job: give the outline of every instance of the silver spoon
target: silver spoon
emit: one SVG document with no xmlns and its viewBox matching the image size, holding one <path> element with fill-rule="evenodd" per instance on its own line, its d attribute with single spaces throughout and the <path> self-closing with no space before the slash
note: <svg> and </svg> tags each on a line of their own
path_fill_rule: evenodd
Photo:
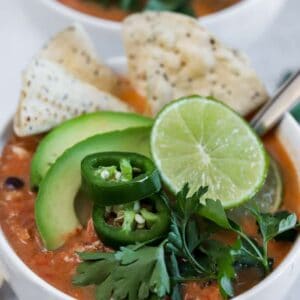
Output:
<svg viewBox="0 0 300 300">
<path fill-rule="evenodd" d="M 286 112 L 294 106 L 300 98 L 300 70 L 299 70 L 284 84 L 282 86 L 278 91 L 258 112 L 253 118 L 250 123 L 250 124 L 259 135 L 262 136 L 275 126 L 282 118 L 285 112 Z"/>
</svg>

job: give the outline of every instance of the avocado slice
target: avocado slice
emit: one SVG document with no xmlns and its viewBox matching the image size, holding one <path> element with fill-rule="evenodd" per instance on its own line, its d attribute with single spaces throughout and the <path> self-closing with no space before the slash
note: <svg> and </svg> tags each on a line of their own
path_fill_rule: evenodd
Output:
<svg viewBox="0 0 300 300">
<path fill-rule="evenodd" d="M 67 149 L 81 141 L 94 135 L 111 131 L 124 129 L 132 127 L 148 126 L 152 126 L 152 119 L 131 113 L 111 112 L 95 112 L 97 113 L 86 114 L 65 122 L 47 135 L 40 144 L 33 158 L 31 165 L 31 170 L 30 179 L 32 187 L 38 187 L 50 167 L 63 152 Z"/>
<path fill-rule="evenodd" d="M 149 140 L 151 127 L 140 127 L 136 128 L 131 128 L 121 131 L 116 131 L 102 134 L 91 137 L 77 144 L 64 152 L 52 166 L 41 183 L 35 205 L 35 217 L 38 229 L 45 246 L 49 250 L 55 250 L 64 244 L 67 239 L 76 229 L 80 227 L 80 223 L 75 212 L 74 203 L 75 198 L 81 187 L 81 161 L 88 155 L 99 152 L 112 151 L 136 152 L 150 157 L 150 151 Z"/>
</svg>

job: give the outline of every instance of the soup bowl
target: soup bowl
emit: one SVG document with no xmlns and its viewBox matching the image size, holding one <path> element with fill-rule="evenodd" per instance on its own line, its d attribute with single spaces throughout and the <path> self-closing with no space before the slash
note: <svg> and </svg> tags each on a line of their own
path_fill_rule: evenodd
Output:
<svg viewBox="0 0 300 300">
<path fill-rule="evenodd" d="M 31 300 L 35 299 L 56 300 L 69 300 L 73 299 L 49 284 L 37 275 L 26 266 L 13 250 L 0 228 L 0 262 L 6 279 L 10 284 L 20 300 Z M 237 297 L 233 300 L 253 300 L 257 299 L 272 300 L 281 300 L 286 294 L 299 274 L 298 267 L 300 263 L 300 238 L 298 238 L 288 255 L 278 267 L 265 279 L 251 289 Z M 296 168 L 297 172 L 297 179 L 300 185 L 300 127 L 293 117 L 287 112 L 276 130 L 277 135 Z M 0 147 L 3 147 L 7 139 L 12 133 L 12 126 L 11 121 L 8 125 L 3 119 L 0 119 L 0 128 L 1 132 L 0 139 Z M 112 67 L 117 73 L 126 74 L 126 59 L 124 57 L 110 59 L 107 64 Z"/>
<path fill-rule="evenodd" d="M 199 22 L 219 37 L 219 38 L 230 46 L 245 49 L 259 37 L 269 26 L 278 14 L 287 0 L 241 0 L 241 2 L 207 16 L 199 18 Z M 107 20 L 91 16 L 72 9 L 62 4 L 55 0 L 31 0 L 29 1 L 20 1 L 24 5 L 24 9 L 30 15 L 32 20 L 39 29 L 46 32 L 47 36 L 70 24 L 70 22 L 78 22 L 85 26 L 95 42 L 98 52 L 105 58 L 123 55 L 123 50 L 121 34 L 121 23 Z"/>
</svg>

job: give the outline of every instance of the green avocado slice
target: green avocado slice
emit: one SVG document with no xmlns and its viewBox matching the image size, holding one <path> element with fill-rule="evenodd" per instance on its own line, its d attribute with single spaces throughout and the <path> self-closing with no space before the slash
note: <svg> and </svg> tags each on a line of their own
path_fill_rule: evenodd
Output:
<svg viewBox="0 0 300 300">
<path fill-rule="evenodd" d="M 81 227 L 74 208 L 74 200 L 81 186 L 81 161 L 88 155 L 99 152 L 113 151 L 136 152 L 150 157 L 150 151 L 149 140 L 151 127 L 138 127 L 136 128 L 130 128 L 125 130 L 106 133 L 94 136 L 79 143 L 66 151 L 52 166 L 41 183 L 35 205 L 35 217 L 38 229 L 45 247 L 49 250 L 54 250 L 63 245 L 68 238 L 76 229 Z"/>
<path fill-rule="evenodd" d="M 32 187 L 38 187 L 46 174 L 50 167 L 63 152 L 79 142 L 94 135 L 116 130 L 120 130 L 132 127 L 151 126 L 153 122 L 152 119 L 131 113 L 113 112 L 95 112 L 97 113 L 86 114 L 65 122 L 47 135 L 40 144 L 33 158 L 31 165 L 31 170 L 30 179 Z"/>
</svg>

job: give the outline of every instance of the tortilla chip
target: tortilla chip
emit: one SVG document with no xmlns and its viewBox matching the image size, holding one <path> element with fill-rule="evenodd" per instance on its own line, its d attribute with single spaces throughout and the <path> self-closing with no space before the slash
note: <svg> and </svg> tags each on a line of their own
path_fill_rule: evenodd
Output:
<svg viewBox="0 0 300 300">
<path fill-rule="evenodd" d="M 17 113 L 14 122 L 14 127 L 15 133 L 19 136 L 24 136 L 41 133 L 49 130 L 64 121 L 83 114 L 100 110 L 121 111 L 129 111 L 128 107 L 125 103 L 106 92 L 101 91 L 92 85 L 78 79 L 60 65 L 50 61 L 42 59 L 35 59 L 28 67 L 23 75 L 23 88 Z"/>
<path fill-rule="evenodd" d="M 110 68 L 105 65 L 97 56 L 96 51 L 88 35 L 81 25 L 75 25 L 71 26 L 59 33 L 48 42 L 38 55 L 38 58 L 46 59 L 58 63 L 80 80 L 85 81 L 103 91 L 111 92 L 114 88 L 117 81 L 117 77 Z"/>
<path fill-rule="evenodd" d="M 196 94 L 213 97 L 227 104 L 240 114 L 246 115 L 254 110 L 266 101 L 268 97 L 266 90 L 258 78 L 254 70 L 250 67 L 247 59 L 239 53 L 222 45 L 217 39 L 198 24 L 197 20 L 178 14 L 165 12 L 161 13 L 151 12 L 132 15 L 125 20 L 123 30 L 125 44 L 128 60 L 129 76 L 132 83 L 143 96 L 147 97 L 151 104 L 153 112 L 156 113 L 170 101 L 184 96 Z"/>
</svg>

